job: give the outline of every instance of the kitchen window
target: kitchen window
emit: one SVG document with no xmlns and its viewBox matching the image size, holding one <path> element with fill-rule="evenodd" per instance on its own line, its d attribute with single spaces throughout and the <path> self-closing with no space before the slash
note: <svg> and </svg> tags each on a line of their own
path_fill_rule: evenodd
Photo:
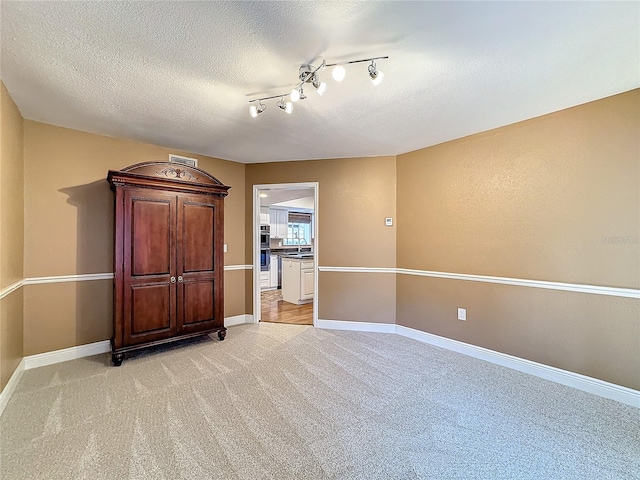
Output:
<svg viewBox="0 0 640 480">
<path fill-rule="evenodd" d="M 287 237 L 284 241 L 284 245 L 308 245 L 312 244 L 312 215 L 308 213 L 290 212 L 288 218 Z"/>
</svg>

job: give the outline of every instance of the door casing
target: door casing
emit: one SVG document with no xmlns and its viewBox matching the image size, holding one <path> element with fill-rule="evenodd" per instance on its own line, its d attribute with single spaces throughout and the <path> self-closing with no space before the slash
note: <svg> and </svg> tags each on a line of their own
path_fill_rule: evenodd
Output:
<svg viewBox="0 0 640 480">
<path fill-rule="evenodd" d="M 265 190 L 278 190 L 287 189 L 291 190 L 308 189 L 313 189 L 314 193 L 314 222 L 313 226 L 314 230 L 314 288 L 313 311 L 313 324 L 315 328 L 318 318 L 318 276 L 319 240 L 319 182 L 306 182 L 302 183 L 262 184 L 257 185 L 253 185 L 253 225 L 252 240 L 253 262 L 253 323 L 258 323 L 261 318 L 261 300 L 260 277 L 260 245 L 258 238 L 260 223 L 260 207 L 261 203 L 259 193 Z"/>
</svg>

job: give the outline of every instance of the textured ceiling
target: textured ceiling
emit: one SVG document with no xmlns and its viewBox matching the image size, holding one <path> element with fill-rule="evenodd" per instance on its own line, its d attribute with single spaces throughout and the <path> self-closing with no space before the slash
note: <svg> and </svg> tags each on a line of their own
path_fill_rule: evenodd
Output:
<svg viewBox="0 0 640 480">
<path fill-rule="evenodd" d="M 247 163 L 299 159 L 316 159 L 400 154 L 640 87 L 640 2 L 166 2 L 0 2 L 0 7 L 2 50 L 0 75 L 24 117 L 32 120 L 174 148 Z M 279 110 L 273 100 L 257 119 L 248 115 L 249 99 L 288 92 L 296 82 L 300 64 L 351 60 L 389 54 L 377 66 L 386 74 L 383 84 L 375 88 L 368 79 L 366 63 L 348 66 L 344 82 L 334 83 L 328 68 L 320 74 L 329 87 L 321 98 L 308 86 L 306 100 L 297 103 L 291 116 Z"/>
<path fill-rule="evenodd" d="M 313 208 L 314 194 L 314 188 L 308 188 L 301 189 L 291 188 L 277 188 L 275 189 L 264 189 L 260 192 L 267 194 L 267 197 L 261 197 L 260 200 L 261 206 L 267 206 L 285 204 L 302 199 L 306 199 L 310 199 L 311 206 L 305 208 Z"/>
</svg>

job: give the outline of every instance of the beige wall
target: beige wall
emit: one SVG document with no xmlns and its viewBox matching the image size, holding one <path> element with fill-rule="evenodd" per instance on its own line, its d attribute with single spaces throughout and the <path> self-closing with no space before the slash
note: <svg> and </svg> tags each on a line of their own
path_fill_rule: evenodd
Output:
<svg viewBox="0 0 640 480">
<path fill-rule="evenodd" d="M 200 167 L 231 187 L 225 202 L 225 242 L 229 244 L 229 250 L 225 257 L 225 265 L 243 264 L 244 260 L 244 201 L 244 165 L 160 147 L 92 134 L 25 120 L 24 139 L 25 190 L 25 277 L 34 277 L 113 272 L 113 196 L 105 179 L 108 171 L 144 161 L 168 159 L 168 152 L 198 158 Z M 106 339 L 111 335 L 111 282 L 106 281 L 64 283 L 25 286 L 25 327 L 24 336 L 25 356 Z M 225 273 L 225 280 L 231 286 L 226 293 L 225 316 L 244 314 L 243 271 Z"/>
<path fill-rule="evenodd" d="M 0 244 L 0 289 L 23 279 L 23 255 L 24 233 L 23 225 L 24 207 L 23 132 L 23 119 L 4 84 L 0 81 L 0 107 L 1 111 L 0 136 Z"/>
<path fill-rule="evenodd" d="M 110 339 L 112 334 L 112 316 L 113 312 L 112 279 L 72 282 L 28 285 L 24 287 L 24 308 L 25 312 L 24 329 L 24 348 L 25 356 L 67 348 Z"/>
<path fill-rule="evenodd" d="M 246 165 L 246 263 L 252 263 L 251 244 L 253 209 L 253 185 L 310 182 L 319 182 L 318 264 L 322 266 L 337 266 L 394 267 L 396 252 L 396 226 L 386 228 L 384 218 L 396 216 L 396 157 L 381 157 L 268 163 Z M 330 272 L 320 272 L 318 297 L 320 318 L 338 320 L 395 322 L 395 295 L 384 294 L 379 298 L 381 310 L 377 312 L 375 320 L 368 315 L 372 291 L 362 288 L 360 276 L 340 274 L 340 289 L 333 288 L 328 278 Z M 386 319 L 381 316 L 381 312 L 389 313 Z M 333 318 L 325 318 L 323 313 Z M 393 282 L 383 286 L 392 286 Z"/>
<path fill-rule="evenodd" d="M 23 256 L 24 234 L 23 227 L 24 205 L 23 138 L 23 119 L 4 84 L 0 81 L 0 290 L 23 279 Z M 17 290 L 0 299 L 0 391 L 4 388 L 23 356 L 23 311 L 22 290 Z"/>
<path fill-rule="evenodd" d="M 319 293 L 318 315 L 320 319 L 380 323 L 395 323 L 396 313 L 396 274 L 389 273 L 320 272 L 318 289 Z"/>
<path fill-rule="evenodd" d="M 232 187 L 225 203 L 225 265 L 252 264 L 252 185 L 257 184 L 319 182 L 319 265 L 342 267 L 393 267 L 633 288 L 640 288 L 640 251 L 637 240 L 640 230 L 640 89 L 510 126 L 399 156 L 245 165 L 23 120 L 2 84 L 0 167 L 0 261 L 0 288 L 26 277 L 112 272 L 113 218 L 112 195 L 105 180 L 107 171 L 143 161 L 166 158 L 169 152 L 198 157 L 202 168 Z M 640 387 L 640 300 L 614 297 L 382 273 L 319 272 L 319 316 L 324 319 L 391 323 L 399 324 L 635 388 Z M 110 280 L 29 285 L 1 299 L 0 357 L 1 387 L 5 384 L 22 356 L 108 339 L 111 334 L 111 284 Z M 225 271 L 225 317 L 252 312 L 252 271 Z M 467 307 L 468 322 L 456 321 L 456 307 Z M 384 217 L 394 217 L 394 227 L 384 227 Z"/>
<path fill-rule="evenodd" d="M 640 288 L 638 235 L 640 230 L 640 127 L 640 89 L 492 131 L 398 156 L 398 219 L 402 233 L 398 237 L 398 266 L 431 270 L 634 288 Z M 635 238 L 635 242 L 613 244 L 605 242 L 608 237 Z"/>
<path fill-rule="evenodd" d="M 397 263 L 402 268 L 632 288 L 640 288 L 640 89 L 513 125 L 402 155 L 397 158 L 398 206 Z M 397 286 L 397 323 L 635 388 L 640 388 L 640 300 L 454 281 L 400 275 Z M 468 307 L 466 323 L 456 320 L 457 307 Z"/>
<path fill-rule="evenodd" d="M 397 281 L 398 323 L 408 327 L 582 374 L 638 390 L 640 377 L 640 362 L 638 355 L 640 332 L 640 302 L 636 299 L 475 282 L 399 275 Z M 458 306 L 467 308 L 467 322 L 456 320 Z"/>
</svg>

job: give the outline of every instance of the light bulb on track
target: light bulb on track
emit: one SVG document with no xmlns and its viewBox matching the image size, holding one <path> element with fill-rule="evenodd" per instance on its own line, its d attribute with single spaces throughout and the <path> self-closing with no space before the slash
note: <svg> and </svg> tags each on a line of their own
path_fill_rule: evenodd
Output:
<svg viewBox="0 0 640 480">
<path fill-rule="evenodd" d="M 344 67 L 342 65 L 338 65 L 333 69 L 332 73 L 332 77 L 333 77 L 335 81 L 340 82 L 344 79 L 346 75 L 346 71 Z"/>
<path fill-rule="evenodd" d="M 291 114 L 293 110 L 293 103 L 291 102 L 285 102 L 285 98 L 284 96 L 278 101 L 277 106 L 283 110 L 288 114 Z"/>
<path fill-rule="evenodd" d="M 322 82 L 318 79 L 316 74 L 314 74 L 311 80 L 312 85 L 316 88 L 316 92 L 321 96 L 325 93 L 327 86 L 326 82 Z"/>
<path fill-rule="evenodd" d="M 371 65 L 369 65 L 368 69 L 371 80 L 373 85 L 376 86 L 380 85 L 382 83 L 384 76 L 383 72 L 378 70 L 376 66 L 375 61 L 372 61 Z"/>
</svg>

